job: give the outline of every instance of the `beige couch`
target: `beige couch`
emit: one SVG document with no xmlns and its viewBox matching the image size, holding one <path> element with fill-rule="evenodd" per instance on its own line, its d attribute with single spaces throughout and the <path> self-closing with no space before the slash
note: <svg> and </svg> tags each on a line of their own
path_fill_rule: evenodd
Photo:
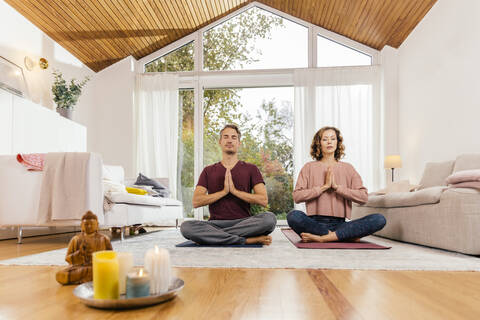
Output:
<svg viewBox="0 0 480 320">
<path fill-rule="evenodd" d="M 384 215 L 387 221 L 386 226 L 380 231 L 376 235 L 392 239 L 475 255 L 480 255 L 480 190 L 467 188 L 450 188 L 446 186 L 445 179 L 452 173 L 464 170 L 480 169 L 480 154 L 459 155 L 456 160 L 438 163 L 427 163 L 418 191 L 411 192 L 393 193 L 385 195 L 370 194 L 368 202 L 364 205 L 354 205 L 352 211 L 352 218 L 356 219 L 372 213 L 380 213 Z"/>
</svg>

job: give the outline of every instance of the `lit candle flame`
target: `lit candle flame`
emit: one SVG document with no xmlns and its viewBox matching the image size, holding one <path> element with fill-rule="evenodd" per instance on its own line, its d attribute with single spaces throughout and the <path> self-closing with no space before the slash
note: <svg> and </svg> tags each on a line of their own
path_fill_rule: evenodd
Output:
<svg viewBox="0 0 480 320">
<path fill-rule="evenodd" d="M 157 245 L 155 245 L 155 253 L 158 254 L 159 253 L 159 249 Z"/>
<path fill-rule="evenodd" d="M 139 276 L 142 277 L 143 275 L 143 269 L 140 269 L 139 272 Z"/>
</svg>

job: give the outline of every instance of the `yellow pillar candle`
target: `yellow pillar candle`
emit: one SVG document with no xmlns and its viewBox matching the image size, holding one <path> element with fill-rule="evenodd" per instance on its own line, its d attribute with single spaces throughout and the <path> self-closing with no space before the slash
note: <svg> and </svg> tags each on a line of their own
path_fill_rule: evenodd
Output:
<svg viewBox="0 0 480 320">
<path fill-rule="evenodd" d="M 131 270 L 133 267 L 133 257 L 132 253 L 126 252 L 117 252 L 117 256 L 119 265 L 119 294 L 121 295 L 126 293 L 126 281 L 127 275 Z"/>
<path fill-rule="evenodd" d="M 112 251 L 99 251 L 94 253 L 93 254 L 93 276 L 94 298 L 97 299 L 119 299 L 119 266 L 116 252 Z"/>
</svg>

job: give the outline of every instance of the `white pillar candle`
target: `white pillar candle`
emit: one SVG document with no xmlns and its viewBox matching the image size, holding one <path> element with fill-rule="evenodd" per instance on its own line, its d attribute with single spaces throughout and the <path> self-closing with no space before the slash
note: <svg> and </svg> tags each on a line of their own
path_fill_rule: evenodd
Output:
<svg viewBox="0 0 480 320">
<path fill-rule="evenodd" d="M 126 293 L 126 281 L 127 275 L 131 270 L 133 267 L 133 257 L 132 253 L 126 252 L 119 252 L 118 251 L 117 256 L 119 267 L 119 294 L 121 295 Z"/>
<path fill-rule="evenodd" d="M 145 256 L 144 264 L 146 269 L 150 275 L 151 281 L 150 290 L 151 294 L 161 294 L 168 291 L 172 279 L 171 270 L 170 256 L 168 250 L 158 248 L 156 245 L 155 248 L 148 250 Z"/>
</svg>

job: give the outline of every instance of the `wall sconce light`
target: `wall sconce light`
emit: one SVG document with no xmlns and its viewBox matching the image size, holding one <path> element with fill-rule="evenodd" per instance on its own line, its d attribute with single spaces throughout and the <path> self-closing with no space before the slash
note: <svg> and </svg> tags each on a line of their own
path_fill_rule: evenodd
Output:
<svg viewBox="0 0 480 320">
<path fill-rule="evenodd" d="M 44 58 L 40 58 L 39 61 L 39 67 L 44 70 L 48 68 L 49 64 L 48 65 L 48 60 L 47 60 Z"/>
<path fill-rule="evenodd" d="M 25 66 L 28 71 L 32 71 L 37 64 L 38 64 L 39 68 L 44 70 L 48 68 L 49 64 L 47 59 L 43 58 L 40 58 L 36 63 L 34 60 L 27 56 L 25 56 L 24 60 L 24 64 Z"/>
</svg>

